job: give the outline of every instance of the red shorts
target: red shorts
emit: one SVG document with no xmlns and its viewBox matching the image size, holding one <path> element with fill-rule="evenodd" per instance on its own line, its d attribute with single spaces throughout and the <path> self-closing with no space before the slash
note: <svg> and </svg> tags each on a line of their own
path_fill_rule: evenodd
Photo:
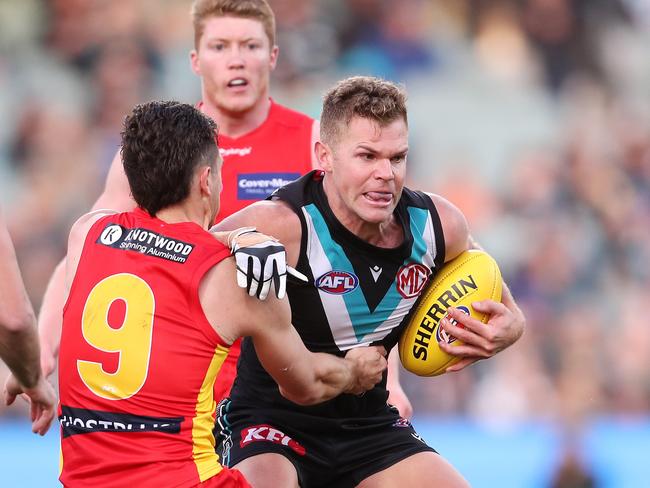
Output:
<svg viewBox="0 0 650 488">
<path fill-rule="evenodd" d="M 252 488 L 241 472 L 237 470 L 224 467 L 217 475 L 195 486 L 198 488 Z"/>
<path fill-rule="evenodd" d="M 241 338 L 237 338 L 233 343 L 230 349 L 227 357 L 219 371 L 214 383 L 214 400 L 217 404 L 224 398 L 229 395 L 236 375 L 236 368 L 241 349 Z"/>
</svg>

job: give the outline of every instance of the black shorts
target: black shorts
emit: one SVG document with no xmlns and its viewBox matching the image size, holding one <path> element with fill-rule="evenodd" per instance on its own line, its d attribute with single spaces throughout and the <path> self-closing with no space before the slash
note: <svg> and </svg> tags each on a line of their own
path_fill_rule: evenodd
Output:
<svg viewBox="0 0 650 488">
<path fill-rule="evenodd" d="M 224 465 L 231 467 L 251 456 L 266 453 L 278 453 L 289 459 L 295 467 L 301 488 L 332 487 L 354 487 L 366 478 L 414 454 L 427 451 L 434 452 L 415 431 L 408 420 L 402 419 L 394 408 L 388 407 L 378 415 L 368 418 L 332 418 L 317 417 L 284 409 L 266 409 L 236 405 L 227 398 L 219 404 L 217 450 Z"/>
</svg>

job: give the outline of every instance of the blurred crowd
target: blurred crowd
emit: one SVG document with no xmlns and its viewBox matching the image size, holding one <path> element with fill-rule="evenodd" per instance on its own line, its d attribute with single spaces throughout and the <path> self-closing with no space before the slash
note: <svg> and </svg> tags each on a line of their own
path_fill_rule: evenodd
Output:
<svg viewBox="0 0 650 488">
<path fill-rule="evenodd" d="M 650 298 L 650 0 L 270 0 L 278 21 L 279 64 L 272 83 L 272 94 L 279 102 L 318 117 L 322 92 L 334 81 L 349 74 L 373 74 L 404 83 L 409 93 L 410 127 L 409 186 L 445 195 L 465 212 L 475 237 L 497 260 L 529 322 L 524 338 L 508 351 L 459 373 L 423 379 L 404 372 L 403 381 L 417 414 L 464 415 L 482 422 L 505 426 L 532 419 L 548 419 L 578 430 L 583 421 L 599 415 L 646 415 L 650 413 L 650 328 L 643 308 Z M 2 0 L 0 12 L 0 201 L 8 216 L 23 275 L 34 306 L 38 309 L 48 278 L 65 251 L 67 232 L 76 218 L 89 209 L 101 191 L 106 172 L 118 145 L 122 119 L 136 103 L 160 97 L 194 103 L 200 98 L 199 81 L 188 67 L 192 35 L 188 0 Z"/>
</svg>

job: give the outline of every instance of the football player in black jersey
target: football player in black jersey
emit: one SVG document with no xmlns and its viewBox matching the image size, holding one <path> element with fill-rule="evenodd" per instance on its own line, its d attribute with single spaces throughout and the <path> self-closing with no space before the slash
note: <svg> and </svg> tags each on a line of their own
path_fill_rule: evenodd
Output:
<svg viewBox="0 0 650 488">
<path fill-rule="evenodd" d="M 286 246 L 287 262 L 309 278 L 308 283 L 288 280 L 287 292 L 291 305 L 293 324 L 308 349 L 342 355 L 350 349 L 373 343 L 391 350 L 404 327 L 404 320 L 429 276 L 464 250 L 474 247 L 465 217 L 458 208 L 441 196 L 404 188 L 408 147 L 408 124 L 404 90 L 393 83 L 370 77 L 351 77 L 338 83 L 325 95 L 321 117 L 321 141 L 314 145 L 321 168 L 278 190 L 269 201 L 258 202 L 226 219 L 220 226 L 221 231 L 249 225 L 277 238 Z M 421 439 L 410 423 L 388 404 L 385 381 L 361 396 L 344 394 L 319 405 L 303 407 L 284 399 L 257 359 L 253 341 L 245 339 L 231 396 L 219 405 L 220 447 L 223 463 L 241 470 L 254 487 L 351 487 L 408 486 L 412 488 L 436 486 L 455 487 L 468 486 L 461 475 Z M 441 343 L 442 349 L 463 359 L 448 370 L 457 371 L 478 360 L 488 358 L 514 343 L 523 333 L 525 319 L 505 286 L 502 303 L 486 300 L 472 305 L 491 316 L 487 325 L 455 311 L 451 314 L 463 328 L 442 320 L 443 328 L 466 343 L 456 349 Z"/>
</svg>

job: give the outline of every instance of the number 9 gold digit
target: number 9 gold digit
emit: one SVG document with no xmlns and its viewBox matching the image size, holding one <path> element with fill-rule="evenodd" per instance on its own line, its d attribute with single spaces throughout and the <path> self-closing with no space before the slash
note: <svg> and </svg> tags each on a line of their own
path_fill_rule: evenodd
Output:
<svg viewBox="0 0 650 488">
<path fill-rule="evenodd" d="M 137 393 L 142 387 L 147 377 L 151 348 L 155 301 L 153 292 L 148 284 L 142 279 L 132 274 L 122 273 L 107 277 L 96 285 L 89 294 L 83 311 L 82 322 L 82 335 L 90 345 L 99 350 L 119 354 L 118 369 L 113 373 L 107 373 L 101 363 L 82 360 L 77 360 L 77 368 L 83 382 L 92 392 L 100 397 L 111 400 L 127 399 Z M 108 313 L 111 306 L 117 300 L 123 300 L 127 306 L 123 323 L 119 328 L 113 328 L 108 322 Z"/>
</svg>

